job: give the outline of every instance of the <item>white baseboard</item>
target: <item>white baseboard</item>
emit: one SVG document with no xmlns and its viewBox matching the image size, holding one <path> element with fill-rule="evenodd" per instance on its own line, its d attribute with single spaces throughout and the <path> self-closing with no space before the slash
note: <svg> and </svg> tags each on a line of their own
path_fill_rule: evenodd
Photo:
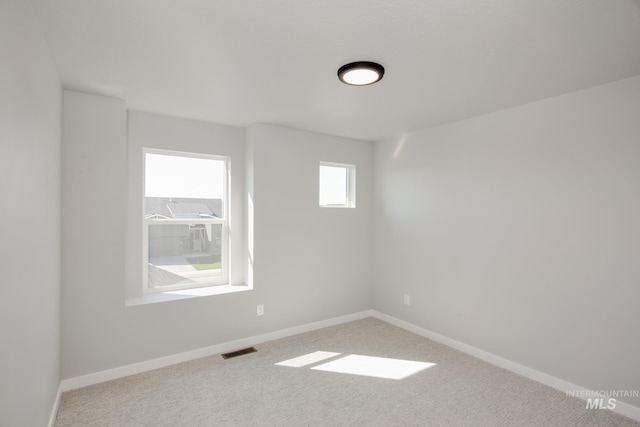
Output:
<svg viewBox="0 0 640 427">
<path fill-rule="evenodd" d="M 60 387 L 63 392 L 128 376 L 200 358 L 232 351 L 242 348 L 311 331 L 373 316 L 373 311 L 367 310 L 361 312 L 320 321 L 247 338 L 219 344 L 203 348 L 172 355 L 137 363 L 63 380 Z"/>
<path fill-rule="evenodd" d="M 576 385 L 501 357 L 455 340 L 445 336 L 382 313 L 372 310 L 372 316 L 391 324 L 465 353 L 494 365 L 508 370 L 515 373 L 563 392 L 585 392 L 583 393 L 577 393 L 575 397 L 584 396 L 594 396 L 595 392 Z M 639 422 L 640 420 L 640 408 L 634 406 L 617 400 L 615 408 L 611 410 Z"/>
<path fill-rule="evenodd" d="M 60 383 L 60 384 L 57 391 L 56 396 L 50 417 L 48 425 L 48 427 L 54 427 L 57 415 L 61 397 L 62 391 L 62 383 Z"/>
</svg>

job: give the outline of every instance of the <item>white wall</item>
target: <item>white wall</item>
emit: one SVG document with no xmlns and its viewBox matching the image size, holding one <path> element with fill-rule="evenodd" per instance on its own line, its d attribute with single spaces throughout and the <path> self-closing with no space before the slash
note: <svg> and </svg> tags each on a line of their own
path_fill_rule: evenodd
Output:
<svg viewBox="0 0 640 427">
<path fill-rule="evenodd" d="M 353 313 L 370 307 L 368 259 L 371 195 L 371 167 L 373 150 L 371 144 L 267 126 L 257 126 L 251 129 L 250 144 L 253 148 L 245 151 L 245 138 L 243 129 L 141 113 L 131 113 L 128 125 L 125 103 L 120 100 L 65 90 L 63 130 L 64 185 L 63 331 L 62 376 L 66 379 L 300 325 L 304 323 Z M 129 252 L 127 238 L 127 125 L 133 150 L 143 146 L 166 148 L 176 142 L 186 150 L 208 147 L 226 150 L 220 154 L 231 156 L 232 168 L 249 158 L 251 167 L 242 173 L 255 179 L 244 187 L 255 190 L 254 290 L 244 292 L 125 307 L 125 282 L 133 276 L 127 275 L 125 254 Z M 358 211 L 321 211 L 317 204 L 319 160 L 354 163 L 361 167 L 362 184 L 358 191 Z M 265 315 L 257 318 L 255 306 L 260 303 L 265 304 Z M 353 256 L 354 262 L 344 261 L 344 255 Z"/>
<path fill-rule="evenodd" d="M 638 316 L 640 284 L 640 76 L 388 140 L 376 144 L 376 218 L 375 309 L 591 390 L 637 390 L 640 383 L 640 332 Z M 411 295 L 411 306 L 403 306 L 403 294 Z M 619 399 L 640 407 L 640 399 Z"/>
<path fill-rule="evenodd" d="M 57 73 L 29 3 L 21 0 L 3 0 L 0 4 L 0 94 L 0 141 L 2 152 L 0 156 L 0 262 L 2 278 L 2 295 L 0 299 L 0 338 L 2 342 L 0 353 L 0 426 L 46 426 L 52 412 L 60 380 L 60 146 L 61 88 Z"/>
<path fill-rule="evenodd" d="M 71 372 L 91 370 L 94 364 L 123 363 L 127 360 L 122 350 L 128 346 L 132 352 L 136 350 L 136 344 L 127 345 L 130 333 L 138 332 L 133 320 L 126 317 L 124 311 L 124 268 L 126 193 L 126 104 L 121 100 L 65 90 L 63 108 L 62 238 L 63 257 L 62 262 L 62 375 L 65 379 Z"/>
<path fill-rule="evenodd" d="M 272 329 L 277 329 L 352 313 L 371 308 L 371 280 L 372 170 L 373 147 L 371 143 L 294 130 L 270 125 L 258 124 L 250 128 L 249 139 L 253 151 L 254 242 L 254 281 L 256 300 L 263 303 Z M 343 163 L 356 165 L 356 208 L 319 208 L 319 165 L 320 161 Z"/>
</svg>

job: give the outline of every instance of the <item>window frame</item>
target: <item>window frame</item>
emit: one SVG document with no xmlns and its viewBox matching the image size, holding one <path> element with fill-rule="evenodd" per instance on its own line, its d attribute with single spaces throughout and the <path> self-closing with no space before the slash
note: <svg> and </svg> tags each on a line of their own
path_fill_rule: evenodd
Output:
<svg viewBox="0 0 640 427">
<path fill-rule="evenodd" d="M 318 171 L 319 182 L 318 191 L 319 191 L 318 198 L 319 207 L 324 208 L 356 208 L 356 165 L 343 163 L 320 161 Z M 346 200 L 344 204 L 322 204 L 320 198 L 322 190 L 322 175 L 321 171 L 323 166 L 328 167 L 333 167 L 346 169 Z"/>
<path fill-rule="evenodd" d="M 223 156 L 191 152 L 143 147 L 142 152 L 142 272 L 142 288 L 143 294 L 152 294 L 218 286 L 229 285 L 230 253 L 229 213 L 230 197 L 230 160 L 229 156 Z M 216 218 L 170 218 L 164 219 L 146 218 L 144 213 L 146 198 L 145 190 L 146 186 L 146 154 L 152 154 L 177 157 L 182 157 L 222 161 L 224 162 L 223 181 L 222 217 Z M 213 281 L 194 284 L 169 285 L 149 287 L 149 229 L 151 225 L 180 225 L 182 224 L 192 225 L 201 224 L 221 225 L 221 260 L 220 279 Z"/>
</svg>

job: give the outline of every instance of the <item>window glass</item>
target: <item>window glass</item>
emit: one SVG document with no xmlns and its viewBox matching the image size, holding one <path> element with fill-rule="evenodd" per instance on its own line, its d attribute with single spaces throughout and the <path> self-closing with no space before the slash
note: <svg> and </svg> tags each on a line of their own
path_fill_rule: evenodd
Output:
<svg viewBox="0 0 640 427">
<path fill-rule="evenodd" d="M 319 202 L 320 206 L 327 207 L 355 207 L 355 166 L 326 163 L 320 163 L 320 175 Z"/>
<path fill-rule="evenodd" d="M 145 258 L 145 287 L 147 291 L 189 288 L 227 283 L 227 259 L 228 239 L 226 215 L 227 194 L 226 159 L 186 154 L 172 155 L 145 152 L 143 249 Z"/>
</svg>

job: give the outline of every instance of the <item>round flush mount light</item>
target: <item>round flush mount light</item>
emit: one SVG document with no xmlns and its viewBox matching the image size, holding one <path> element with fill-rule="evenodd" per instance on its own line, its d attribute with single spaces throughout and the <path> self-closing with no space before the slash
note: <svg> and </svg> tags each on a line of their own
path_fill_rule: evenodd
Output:
<svg viewBox="0 0 640 427">
<path fill-rule="evenodd" d="M 373 84 L 381 80 L 384 74 L 384 68 L 379 63 L 364 61 L 360 61 L 356 62 L 350 63 L 339 68 L 338 73 L 338 77 L 343 83 L 356 86 L 361 86 Z"/>
</svg>

